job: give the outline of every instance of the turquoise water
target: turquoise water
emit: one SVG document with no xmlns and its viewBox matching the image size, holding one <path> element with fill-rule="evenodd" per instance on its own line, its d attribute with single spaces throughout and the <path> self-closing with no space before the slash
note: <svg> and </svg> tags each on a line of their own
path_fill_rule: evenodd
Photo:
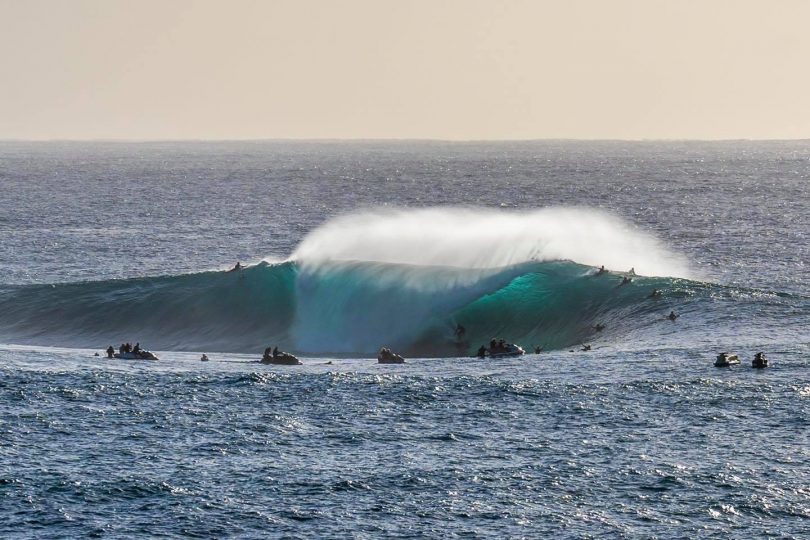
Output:
<svg viewBox="0 0 810 540">
<path fill-rule="evenodd" d="M 0 442 L 0 535 L 4 537 L 450 537 L 805 538 L 810 527 L 807 355 L 810 351 L 808 248 L 810 147 L 806 142 L 777 143 L 296 143 L 0 143 Z M 494 336 L 545 352 L 497 362 L 461 358 Z M 109 360 L 92 354 L 121 341 L 138 341 L 161 356 L 158 362 Z M 272 368 L 255 362 L 268 344 L 299 353 L 303 366 Z M 407 355 L 404 366 L 377 366 L 374 352 L 384 344 Z M 712 358 L 722 349 L 740 353 L 742 365 L 729 369 L 712 368 Z M 748 367 L 757 351 L 765 351 L 772 367 L 760 371 Z M 460 344 L 452 332 L 458 323 L 468 330 Z M 251 266 L 240 272 L 224 272 L 238 260 Z M 620 287 L 631 266 L 638 275 Z M 593 275 L 600 263 L 612 272 Z"/>
</svg>

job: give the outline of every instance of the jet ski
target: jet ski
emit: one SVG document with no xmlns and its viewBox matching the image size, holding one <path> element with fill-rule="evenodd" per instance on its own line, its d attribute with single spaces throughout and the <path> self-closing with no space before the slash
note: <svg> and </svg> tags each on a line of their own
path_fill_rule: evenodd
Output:
<svg viewBox="0 0 810 540">
<path fill-rule="evenodd" d="M 115 353 L 113 356 L 120 359 L 127 359 L 156 360 L 160 360 L 156 355 L 149 351 L 143 350 L 138 351 L 140 352 L 135 352 Z"/>
<path fill-rule="evenodd" d="M 517 357 L 525 354 L 525 350 L 519 346 L 515 344 L 507 343 L 503 347 L 499 347 L 494 350 L 491 347 L 487 352 L 487 356 L 492 359 L 501 358 Z"/>
<path fill-rule="evenodd" d="M 264 355 L 260 361 L 262 364 L 283 365 L 302 365 L 302 362 L 295 356 L 289 353 L 283 352 L 279 352 L 275 355 Z"/>
<path fill-rule="evenodd" d="M 384 348 L 379 351 L 378 357 L 378 364 L 401 364 L 405 363 L 404 358 L 398 354 L 394 353 L 389 349 Z"/>
<path fill-rule="evenodd" d="M 763 368 L 768 367 L 768 360 L 762 352 L 757 352 L 752 362 L 752 367 L 760 369 Z"/>
<path fill-rule="evenodd" d="M 715 367 L 730 367 L 731 365 L 740 364 L 740 359 L 739 361 L 738 355 L 725 352 L 723 352 L 718 355 L 714 364 Z"/>
</svg>

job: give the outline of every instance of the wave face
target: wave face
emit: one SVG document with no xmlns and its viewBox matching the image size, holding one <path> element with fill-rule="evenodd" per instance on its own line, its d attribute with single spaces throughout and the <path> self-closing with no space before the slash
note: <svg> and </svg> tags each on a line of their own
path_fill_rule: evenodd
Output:
<svg viewBox="0 0 810 540">
<path fill-rule="evenodd" d="M 689 275 L 684 261 L 662 249 L 655 239 L 637 232 L 615 218 L 594 211 L 563 209 L 517 214 L 464 210 L 431 209 L 418 211 L 361 214 L 339 218 L 318 229 L 302 242 L 289 262 L 256 264 L 239 272 L 208 272 L 186 275 L 50 285 L 13 286 L 0 289 L 0 339 L 8 342 L 68 346 L 99 347 L 131 340 L 153 349 L 259 352 L 270 344 L 305 354 L 372 354 L 384 345 L 410 355 L 437 356 L 468 355 L 495 336 L 527 346 L 549 349 L 573 346 L 594 336 L 596 323 L 608 324 L 604 336 L 621 336 L 638 330 L 657 307 L 648 298 L 651 289 L 674 290 L 677 281 L 671 278 L 636 277 L 632 286 L 619 287 L 620 275 L 594 276 L 591 265 L 600 260 L 610 267 L 654 274 L 669 265 L 672 274 Z M 467 329 L 464 339 L 455 339 L 454 330 L 459 323 Z"/>
<path fill-rule="evenodd" d="M 665 287 L 671 280 L 636 278 L 633 287 L 617 287 L 618 275 L 594 277 L 592 268 L 569 262 L 524 263 L 498 269 L 466 269 L 363 262 L 336 262 L 309 269 L 295 262 L 271 264 L 265 262 L 236 273 L 212 272 L 189 275 L 53 285 L 17 286 L 0 290 L 0 337 L 6 342 L 88 347 L 99 347 L 134 340 L 154 349 L 256 352 L 271 344 L 307 354 L 371 354 L 384 345 L 413 355 L 438 356 L 467 355 L 494 336 L 530 346 L 558 348 L 580 343 L 593 335 L 596 322 L 607 323 L 612 334 L 631 323 L 621 322 L 628 314 L 642 315 L 652 287 Z M 468 330 L 463 340 L 456 340 L 453 332 L 459 323 Z"/>
</svg>

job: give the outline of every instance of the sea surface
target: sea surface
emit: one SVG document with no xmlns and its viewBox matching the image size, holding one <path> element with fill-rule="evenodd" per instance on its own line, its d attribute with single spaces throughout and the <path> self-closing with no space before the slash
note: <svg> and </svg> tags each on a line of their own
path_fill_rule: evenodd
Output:
<svg viewBox="0 0 810 540">
<path fill-rule="evenodd" d="M 240 142 L 0 143 L 0 538 L 809 538 L 810 523 L 810 142 L 579 142 L 246 141 Z M 525 347 L 526 356 L 496 360 L 471 358 L 494 337 Z M 104 348 L 137 341 L 160 361 L 106 359 Z M 303 365 L 274 367 L 257 362 L 268 345 L 295 353 Z M 389 347 L 407 357 L 403 365 L 377 365 L 379 347 Z M 715 369 L 714 357 L 723 350 L 739 354 L 741 365 Z M 751 358 L 761 350 L 771 367 L 752 370 Z M 246 268 L 228 273 L 238 260 Z"/>
</svg>

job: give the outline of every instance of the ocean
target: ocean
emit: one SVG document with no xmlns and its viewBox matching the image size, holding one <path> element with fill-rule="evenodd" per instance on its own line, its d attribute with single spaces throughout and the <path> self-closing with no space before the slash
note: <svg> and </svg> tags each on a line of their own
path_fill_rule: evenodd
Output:
<svg viewBox="0 0 810 540">
<path fill-rule="evenodd" d="M 616 142 L 243 141 L 237 142 L 6 142 L 0 142 L 0 538 L 807 538 L 810 534 L 810 267 L 810 141 Z M 476 350 L 493 338 L 522 346 L 526 356 L 478 360 Z M 104 349 L 135 342 L 159 356 L 159 361 L 107 359 Z M 302 366 L 278 366 L 257 362 L 270 345 L 299 356 Z M 406 356 L 404 365 L 380 365 L 375 357 L 382 346 Z M 713 359 L 724 350 L 740 355 L 740 365 L 716 369 Z M 756 352 L 764 352 L 771 365 L 760 371 L 750 366 Z"/>
</svg>

